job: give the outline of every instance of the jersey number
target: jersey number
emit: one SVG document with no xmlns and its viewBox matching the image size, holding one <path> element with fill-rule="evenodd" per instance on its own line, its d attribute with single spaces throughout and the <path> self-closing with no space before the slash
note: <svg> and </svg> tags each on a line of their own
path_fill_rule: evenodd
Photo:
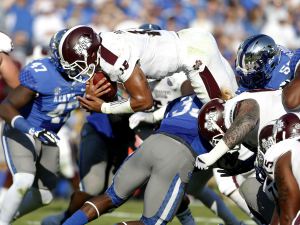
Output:
<svg viewBox="0 0 300 225">
<path fill-rule="evenodd" d="M 31 68 L 34 69 L 35 72 L 43 72 L 47 71 L 47 69 L 42 63 L 36 62 L 31 64 Z"/>
</svg>

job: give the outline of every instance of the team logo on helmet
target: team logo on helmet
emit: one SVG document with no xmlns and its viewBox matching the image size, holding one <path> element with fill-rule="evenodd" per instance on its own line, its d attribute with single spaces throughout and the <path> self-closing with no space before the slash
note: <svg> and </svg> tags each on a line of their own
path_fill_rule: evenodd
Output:
<svg viewBox="0 0 300 225">
<path fill-rule="evenodd" d="M 215 125 L 218 119 L 218 112 L 216 111 L 211 111 L 205 114 L 205 121 L 204 126 L 208 131 L 212 131 L 216 130 L 216 126 Z"/>
<path fill-rule="evenodd" d="M 271 136 L 268 137 L 263 139 L 262 138 L 261 145 L 261 146 L 263 149 L 265 151 L 270 148 L 270 147 L 276 143 L 275 139 Z"/>
<path fill-rule="evenodd" d="M 74 49 L 76 54 L 86 56 L 88 55 L 87 51 L 88 49 L 92 44 L 91 39 L 87 37 L 81 36 L 78 40 L 78 42 L 74 45 L 73 49 Z"/>
</svg>

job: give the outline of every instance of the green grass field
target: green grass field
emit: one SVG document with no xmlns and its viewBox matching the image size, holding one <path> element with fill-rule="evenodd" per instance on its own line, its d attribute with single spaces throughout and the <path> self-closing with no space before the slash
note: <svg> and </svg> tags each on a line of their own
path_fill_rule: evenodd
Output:
<svg viewBox="0 0 300 225">
<path fill-rule="evenodd" d="M 95 224 L 104 225 L 111 225 L 117 222 L 135 220 L 139 218 L 141 214 L 143 207 L 143 202 L 136 200 L 131 200 L 126 203 L 118 209 L 109 214 L 105 215 L 89 224 L 97 225 Z M 46 216 L 58 213 L 65 209 L 67 205 L 67 200 L 56 200 L 48 206 L 40 209 L 17 220 L 13 225 L 39 225 L 42 218 Z M 197 203 L 198 204 L 191 204 L 191 209 L 194 216 L 196 220 L 197 224 L 202 225 L 218 224 L 223 222 L 218 218 L 210 211 L 201 204 Z M 230 207 L 236 216 L 248 224 L 254 224 L 248 217 L 235 206 L 231 202 L 227 202 Z M 180 224 L 176 218 L 169 224 L 174 225 L 178 225 Z"/>
</svg>

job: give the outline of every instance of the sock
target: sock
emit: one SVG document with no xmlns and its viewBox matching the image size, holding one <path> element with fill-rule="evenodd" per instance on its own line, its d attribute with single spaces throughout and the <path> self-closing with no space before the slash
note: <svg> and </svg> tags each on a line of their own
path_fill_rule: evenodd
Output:
<svg viewBox="0 0 300 225">
<path fill-rule="evenodd" d="M 203 202 L 203 204 L 224 221 L 226 225 L 236 225 L 240 224 L 240 222 L 230 210 L 226 205 L 219 195 L 209 188 L 210 187 L 205 186 L 198 194 L 196 197 Z"/>
<path fill-rule="evenodd" d="M 63 223 L 63 225 L 84 225 L 84 224 L 88 223 L 88 218 L 85 213 L 81 210 L 77 210 L 74 214 Z"/>
<path fill-rule="evenodd" d="M 236 190 L 229 195 L 228 197 L 234 201 L 239 207 L 240 208 L 248 215 L 252 218 L 253 216 L 248 207 L 245 200 L 243 198 L 240 194 L 239 189 Z"/>
<path fill-rule="evenodd" d="M 7 223 L 8 225 L 12 221 L 15 214 L 24 196 L 24 194 L 20 193 L 18 189 L 13 185 L 8 189 L 8 190 L 3 200 L 3 203 L 1 207 L 0 216 L 0 225 L 2 221 L 3 224 Z"/>
<path fill-rule="evenodd" d="M 0 189 L 0 208 L 1 210 L 1 206 L 4 199 L 5 195 L 6 194 L 8 189 L 3 187 L 1 188 Z"/>
<path fill-rule="evenodd" d="M 186 209 L 186 210 L 178 214 L 176 214 L 176 215 L 178 219 L 182 225 L 196 225 L 196 224 L 189 208 Z"/>
</svg>

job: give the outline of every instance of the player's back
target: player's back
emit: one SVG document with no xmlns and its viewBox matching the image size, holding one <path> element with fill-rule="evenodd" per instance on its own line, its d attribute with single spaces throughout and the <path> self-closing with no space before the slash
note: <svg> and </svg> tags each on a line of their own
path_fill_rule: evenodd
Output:
<svg viewBox="0 0 300 225">
<path fill-rule="evenodd" d="M 172 74 L 178 70 L 180 66 L 179 56 L 180 46 L 179 38 L 175 32 L 171 31 L 160 30 L 154 31 L 136 30 L 130 29 L 132 30 L 126 30 L 111 32 L 100 33 L 100 37 L 102 38 L 102 45 L 112 53 L 115 57 L 115 62 L 110 63 L 108 57 L 102 53 L 100 60 L 100 64 L 104 71 L 110 74 L 113 73 L 118 73 L 121 67 L 125 75 L 120 75 L 126 77 L 130 75 L 136 63 L 139 63 L 145 75 L 149 78 L 158 79 Z"/>
</svg>

